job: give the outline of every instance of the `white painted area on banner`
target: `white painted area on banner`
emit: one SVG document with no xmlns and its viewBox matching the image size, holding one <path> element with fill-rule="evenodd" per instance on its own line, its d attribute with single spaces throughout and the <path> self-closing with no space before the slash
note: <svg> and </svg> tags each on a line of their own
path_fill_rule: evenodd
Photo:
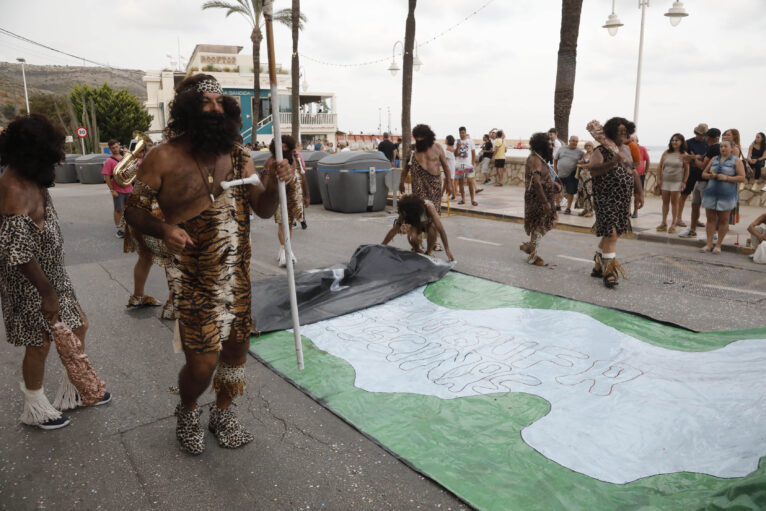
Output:
<svg viewBox="0 0 766 511">
<path fill-rule="evenodd" d="M 578 312 L 519 308 L 504 308 L 481 311 L 460 311 L 442 307 L 426 299 L 421 288 L 385 304 L 304 327 L 303 332 L 317 347 L 349 362 L 356 371 L 355 386 L 370 392 L 413 393 L 448 399 L 494 393 L 523 392 L 542 397 L 551 403 L 551 413 L 522 430 L 523 440 L 552 461 L 596 479 L 620 484 L 657 474 L 689 471 L 721 477 L 741 477 L 757 469 L 759 458 L 766 455 L 766 387 L 763 383 L 766 364 L 766 340 L 741 340 L 714 351 L 699 353 L 674 351 L 650 345 Z"/>
</svg>

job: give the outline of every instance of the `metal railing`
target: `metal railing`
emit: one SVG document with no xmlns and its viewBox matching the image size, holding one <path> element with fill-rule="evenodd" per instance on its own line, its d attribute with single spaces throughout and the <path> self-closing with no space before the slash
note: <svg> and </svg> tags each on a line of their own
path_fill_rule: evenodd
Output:
<svg viewBox="0 0 766 511">
<path fill-rule="evenodd" d="M 257 123 L 257 127 L 260 128 L 272 122 L 272 115 L 269 115 Z M 280 120 L 281 122 L 281 118 L 280 116 Z"/>
<path fill-rule="evenodd" d="M 333 113 L 305 114 L 301 113 L 299 116 L 300 126 L 337 126 L 337 114 Z M 291 125 L 293 121 L 293 114 L 286 112 L 280 112 L 280 125 Z"/>
</svg>

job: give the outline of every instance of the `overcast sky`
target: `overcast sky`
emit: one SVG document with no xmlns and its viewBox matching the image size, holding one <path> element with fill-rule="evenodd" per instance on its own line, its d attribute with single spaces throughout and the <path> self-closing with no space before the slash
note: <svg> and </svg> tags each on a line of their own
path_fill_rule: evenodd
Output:
<svg viewBox="0 0 766 511">
<path fill-rule="evenodd" d="M 503 128 L 509 138 L 527 138 L 533 131 L 544 131 L 553 125 L 553 99 L 562 2 L 555 0 L 496 0 L 455 28 L 425 45 L 430 39 L 469 16 L 488 0 L 420 0 L 416 9 L 418 49 L 424 67 L 414 75 L 411 121 L 429 123 L 440 138 L 453 133 L 463 124 L 475 138 L 492 128 Z M 653 0 L 647 9 L 639 132 L 644 145 L 663 145 L 676 130 L 688 136 L 699 121 L 723 129 L 738 128 L 747 147 L 757 131 L 766 131 L 766 106 L 761 102 L 766 84 L 766 45 L 758 40 L 766 31 L 766 2 L 762 0 L 687 0 L 685 6 L 690 15 L 674 28 L 664 15 L 673 0 Z M 168 53 L 176 54 L 179 37 L 181 54 L 188 57 L 197 43 L 242 45 L 250 54 L 249 24 L 239 16 L 224 17 L 224 10 L 201 11 L 202 1 L 186 0 L 80 0 L 76 2 L 39 0 L 1 2 L 0 27 L 82 57 L 120 67 L 148 70 L 169 67 Z M 377 131 L 380 110 L 383 130 L 387 128 L 390 107 L 392 131 L 400 133 L 402 74 L 392 77 L 388 71 L 394 42 L 404 38 L 407 0 L 301 0 L 308 22 L 299 42 L 310 90 L 336 93 L 340 130 L 369 133 Z M 613 38 L 602 27 L 612 9 L 610 0 L 585 0 L 580 26 L 576 84 L 569 132 L 586 139 L 585 124 L 593 118 L 603 121 L 614 115 L 633 117 L 640 22 L 637 0 L 616 0 L 616 12 L 625 24 Z M 79 65 L 77 60 L 0 35 L 0 61 L 12 61 L 22 56 L 31 64 Z M 275 28 L 277 60 L 289 67 L 291 44 L 289 29 L 279 26 Z M 367 66 L 335 67 L 313 61 L 353 64 L 380 59 L 385 61 Z M 290 0 L 275 0 L 276 8 L 290 7 Z"/>
</svg>

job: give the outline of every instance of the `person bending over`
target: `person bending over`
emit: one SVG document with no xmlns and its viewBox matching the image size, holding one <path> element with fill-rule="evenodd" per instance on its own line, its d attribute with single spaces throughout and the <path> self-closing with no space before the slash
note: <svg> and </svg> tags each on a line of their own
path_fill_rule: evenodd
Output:
<svg viewBox="0 0 766 511">
<path fill-rule="evenodd" d="M 422 253 L 421 239 L 424 235 L 427 241 L 425 255 L 431 255 L 436 245 L 437 233 L 441 238 L 445 253 L 450 261 L 454 261 L 454 257 L 449 248 L 447 236 L 435 207 L 431 202 L 409 194 L 401 197 L 398 202 L 398 210 L 399 214 L 392 227 L 386 235 L 382 243 L 386 245 L 393 239 L 396 234 L 403 234 L 407 236 L 413 252 Z"/>
</svg>

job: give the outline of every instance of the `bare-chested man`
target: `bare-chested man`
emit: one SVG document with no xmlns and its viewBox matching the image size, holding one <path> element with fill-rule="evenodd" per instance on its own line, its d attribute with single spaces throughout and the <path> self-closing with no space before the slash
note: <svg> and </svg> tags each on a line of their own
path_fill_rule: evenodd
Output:
<svg viewBox="0 0 766 511">
<path fill-rule="evenodd" d="M 197 399 L 213 381 L 218 397 L 210 412 L 209 427 L 222 447 L 235 448 L 250 442 L 254 437 L 240 423 L 230 406 L 234 396 L 243 393 L 245 385 L 245 366 L 251 322 L 250 245 L 250 208 L 261 218 L 271 218 L 278 205 L 278 181 L 292 176 L 287 161 L 280 162 L 275 171 L 265 174 L 263 183 L 234 187 L 224 191 L 219 187 L 222 181 L 248 177 L 255 172 L 248 152 L 235 142 L 239 137 L 240 109 L 232 98 L 224 95 L 219 83 L 211 75 L 197 74 L 178 84 L 174 101 L 170 105 L 170 119 L 166 134 L 169 140 L 148 154 L 138 172 L 136 184 L 125 212 L 128 223 L 141 232 L 162 239 L 175 257 L 168 275 L 179 318 L 177 326 L 187 362 L 179 374 L 181 402 L 176 408 L 178 441 L 183 449 L 192 454 L 201 454 L 205 446 Z M 164 217 L 164 223 L 150 213 L 151 202 L 155 196 Z"/>
<path fill-rule="evenodd" d="M 412 193 L 417 197 L 429 201 L 434 205 L 436 212 L 440 214 L 442 187 L 440 174 L 444 172 L 447 194 L 452 195 L 452 182 L 449 168 L 444 151 L 440 144 L 435 144 L 435 135 L 428 125 L 420 124 L 413 128 L 412 132 L 415 143 L 415 152 L 411 154 L 409 161 L 404 163 L 399 190 L 403 195 L 405 191 L 405 180 L 408 173 L 412 172 Z"/>
</svg>

